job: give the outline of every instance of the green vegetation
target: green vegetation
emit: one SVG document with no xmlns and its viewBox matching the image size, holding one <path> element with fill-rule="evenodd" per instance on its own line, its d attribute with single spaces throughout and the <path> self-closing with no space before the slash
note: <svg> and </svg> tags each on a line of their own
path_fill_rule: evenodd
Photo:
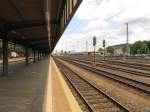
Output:
<svg viewBox="0 0 150 112">
<path fill-rule="evenodd" d="M 104 49 L 103 48 L 99 48 L 98 51 L 101 52 L 99 51 L 104 51 Z"/>
<path fill-rule="evenodd" d="M 130 49 L 130 54 L 134 55 L 139 54 L 150 54 L 150 41 L 137 41 L 133 44 L 129 44 L 129 49 L 130 47 L 129 51 Z M 126 44 L 119 44 L 121 45 L 109 46 L 106 48 L 107 53 L 109 53 L 111 55 L 115 54 L 122 55 L 127 53 L 127 48 Z M 100 51 L 104 49 L 100 48 L 97 50 Z"/>
<path fill-rule="evenodd" d="M 106 49 L 108 53 L 113 54 L 114 54 L 114 48 L 110 46 L 109 45 Z"/>
<path fill-rule="evenodd" d="M 131 54 L 149 54 L 150 52 L 149 53 L 150 42 L 148 41 L 138 41 L 134 43 L 131 47 Z"/>
<path fill-rule="evenodd" d="M 127 52 L 127 46 L 123 46 L 122 50 L 123 54 L 126 54 Z"/>
</svg>

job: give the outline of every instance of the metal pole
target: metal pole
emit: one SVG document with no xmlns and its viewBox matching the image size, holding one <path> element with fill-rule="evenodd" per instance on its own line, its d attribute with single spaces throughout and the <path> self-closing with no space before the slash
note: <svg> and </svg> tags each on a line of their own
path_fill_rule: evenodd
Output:
<svg viewBox="0 0 150 112">
<path fill-rule="evenodd" d="M 41 51 L 40 53 L 40 61 L 41 59 Z"/>
<path fill-rule="evenodd" d="M 96 61 L 96 59 L 95 49 L 95 45 L 94 47 L 94 65 Z"/>
<path fill-rule="evenodd" d="M 28 58 L 29 56 L 28 51 L 28 47 L 26 47 L 25 50 L 26 64 L 28 66 L 29 59 Z"/>
<path fill-rule="evenodd" d="M 3 76 L 9 75 L 8 74 L 8 41 L 4 39 L 3 40 Z"/>
<path fill-rule="evenodd" d="M 42 51 L 41 53 L 41 60 L 42 58 Z"/>
<path fill-rule="evenodd" d="M 105 45 L 104 48 L 104 60 L 106 59 L 105 56 L 106 58 L 105 49 Z"/>
<path fill-rule="evenodd" d="M 129 41 L 128 26 L 128 23 L 126 23 L 126 37 L 127 35 L 126 39 L 127 37 L 126 41 L 126 45 L 127 55 L 131 55 L 130 54 Z"/>
<path fill-rule="evenodd" d="M 93 39 L 93 43 L 94 51 L 94 64 L 95 66 L 96 58 L 95 51 L 96 41 L 96 37 L 94 35 Z"/>
<path fill-rule="evenodd" d="M 38 62 L 40 60 L 39 51 L 38 52 Z"/>
<path fill-rule="evenodd" d="M 104 50 L 104 61 L 105 59 L 105 50 L 106 42 L 107 41 L 103 40 L 103 44 Z"/>
<path fill-rule="evenodd" d="M 34 49 L 34 57 L 33 61 L 35 64 L 36 60 L 36 51 Z"/>
</svg>

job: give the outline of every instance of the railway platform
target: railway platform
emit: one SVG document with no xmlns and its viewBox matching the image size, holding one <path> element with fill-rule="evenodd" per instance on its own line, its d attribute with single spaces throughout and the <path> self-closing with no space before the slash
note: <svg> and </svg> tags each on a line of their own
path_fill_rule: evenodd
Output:
<svg viewBox="0 0 150 112">
<path fill-rule="evenodd" d="M 55 63 L 51 57 L 50 59 L 49 74 L 47 82 L 47 88 L 45 98 L 43 109 L 43 112 L 82 112 L 79 106 L 71 92 L 64 79 L 61 73 L 57 67 Z"/>
<path fill-rule="evenodd" d="M 28 64 L 30 65 L 25 67 L 26 66 L 19 67 L 19 69 L 5 77 L 0 77 L 0 110 L 4 112 L 81 112 L 80 108 L 78 104 L 72 94 L 63 78 L 63 77 L 56 66 L 52 58 L 46 57 L 48 58 L 43 59 L 32 64 Z"/>
</svg>

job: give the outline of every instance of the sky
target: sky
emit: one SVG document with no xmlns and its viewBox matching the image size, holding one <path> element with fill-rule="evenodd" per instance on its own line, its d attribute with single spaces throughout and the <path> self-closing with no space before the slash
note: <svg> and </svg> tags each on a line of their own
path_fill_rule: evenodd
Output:
<svg viewBox="0 0 150 112">
<path fill-rule="evenodd" d="M 96 49 L 102 47 L 102 41 L 105 40 L 106 42 L 106 46 L 108 46 L 126 43 L 126 23 L 128 23 L 129 39 L 129 43 L 134 43 L 135 41 L 142 40 L 150 40 L 150 10 L 149 3 L 150 5 L 150 0 L 83 0 L 83 1 L 72 19 L 66 29 L 56 46 L 54 50 L 54 52 L 58 52 L 62 50 L 67 51 L 81 52 L 82 51 L 92 51 L 93 49 L 93 45 L 92 40 L 94 36 L 95 36 L 97 40 Z"/>
</svg>

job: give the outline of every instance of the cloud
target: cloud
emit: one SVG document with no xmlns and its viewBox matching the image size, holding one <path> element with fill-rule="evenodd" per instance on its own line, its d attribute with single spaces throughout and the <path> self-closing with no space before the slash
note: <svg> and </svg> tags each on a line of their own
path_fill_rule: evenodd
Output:
<svg viewBox="0 0 150 112">
<path fill-rule="evenodd" d="M 129 23 L 129 41 L 132 43 L 138 40 L 150 40 L 150 10 L 149 3 L 150 5 L 150 0 L 83 0 L 83 1 L 75 15 L 76 20 L 78 20 L 78 22 L 74 21 L 71 21 L 71 27 L 67 27 L 69 28 L 64 34 L 56 47 L 56 49 L 61 49 L 70 50 L 74 49 L 77 51 L 84 51 L 85 49 L 85 42 L 88 41 L 89 45 L 89 50 L 93 50 L 92 43 L 92 38 L 94 35 L 96 36 L 98 41 L 97 48 L 102 47 L 102 40 L 106 38 L 107 45 L 112 45 L 124 43 L 126 42 L 126 24 L 124 23 Z M 71 29 L 78 29 L 76 30 L 69 30 Z"/>
</svg>

